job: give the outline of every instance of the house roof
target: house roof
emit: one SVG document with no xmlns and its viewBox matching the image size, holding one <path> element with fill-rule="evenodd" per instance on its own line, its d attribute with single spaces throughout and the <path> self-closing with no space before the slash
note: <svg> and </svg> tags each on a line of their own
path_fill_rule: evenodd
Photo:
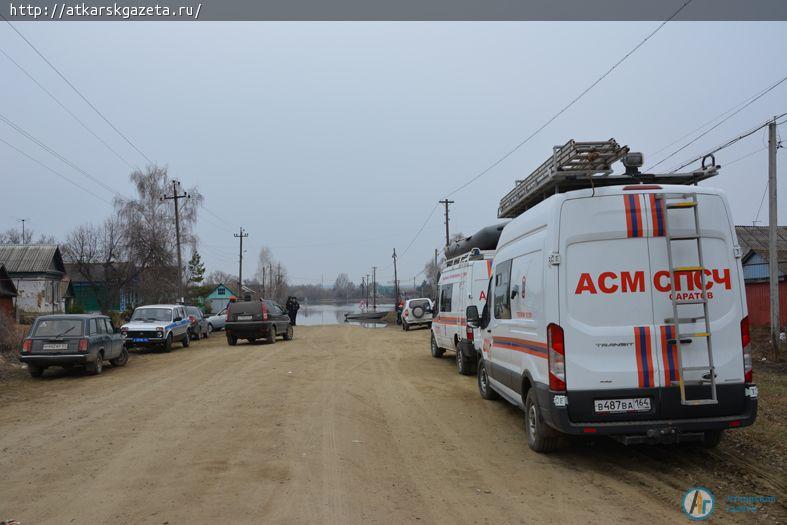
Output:
<svg viewBox="0 0 787 525">
<path fill-rule="evenodd" d="M 768 237 L 768 227 L 748 226 L 735 226 L 738 242 L 741 249 L 744 262 L 753 252 L 763 257 L 767 262 L 769 256 Z M 777 229 L 777 259 L 779 270 L 783 273 L 787 274 L 787 226 L 779 226 Z"/>
<path fill-rule="evenodd" d="M 13 282 L 10 278 L 6 270 L 4 265 L 0 264 L 0 297 L 16 297 L 18 294 L 17 290 Z"/>
<path fill-rule="evenodd" d="M 58 246 L 54 244 L 24 244 L 22 245 L 0 245 L 0 264 L 3 264 L 10 275 L 18 274 L 39 273 L 66 274 L 65 266 Z"/>
<path fill-rule="evenodd" d="M 215 295 L 213 294 L 217 294 L 217 290 L 221 287 L 225 288 L 228 293 L 229 291 L 229 295 L 226 295 L 222 296 L 222 298 L 235 295 L 235 292 L 228 286 L 223 283 L 218 283 L 214 288 L 208 295 L 209 297 Z"/>
</svg>

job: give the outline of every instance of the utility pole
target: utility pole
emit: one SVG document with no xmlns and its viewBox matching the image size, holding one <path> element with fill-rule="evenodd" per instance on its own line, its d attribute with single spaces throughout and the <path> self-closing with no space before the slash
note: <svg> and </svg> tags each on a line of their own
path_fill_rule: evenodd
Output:
<svg viewBox="0 0 787 525">
<path fill-rule="evenodd" d="M 177 180 L 172 180 L 173 190 L 173 195 L 164 195 L 161 200 L 174 200 L 175 215 L 176 235 L 177 259 L 177 302 L 183 302 L 182 283 L 182 263 L 179 219 L 179 207 L 178 200 L 185 198 L 190 198 L 189 194 L 185 192 L 181 194 L 178 193 L 178 189 L 181 183 Z"/>
<path fill-rule="evenodd" d="M 377 292 L 376 271 L 377 267 L 373 265 L 373 276 L 372 280 L 373 286 L 372 290 L 373 306 L 373 311 L 376 311 L 376 300 Z"/>
<path fill-rule="evenodd" d="M 27 219 L 23 218 L 19 218 L 21 219 L 17 219 L 17 222 L 21 222 L 22 226 L 22 244 L 27 244 L 26 236 L 25 231 L 25 224 Z"/>
<path fill-rule="evenodd" d="M 779 358 L 780 315 L 779 308 L 779 299 L 777 229 L 777 150 L 779 146 L 777 142 L 777 132 L 776 117 L 769 124 L 769 180 L 768 184 L 769 198 L 769 284 L 770 306 L 770 322 L 771 342 L 775 359 Z"/>
<path fill-rule="evenodd" d="M 394 262 L 394 279 L 395 305 L 399 305 L 399 294 L 400 296 L 399 289 L 398 281 L 397 264 L 397 255 L 394 247 L 392 258 Z"/>
<path fill-rule="evenodd" d="M 248 233 L 244 231 L 243 227 L 240 227 L 239 233 L 234 235 L 234 237 L 239 239 L 239 269 L 238 288 L 238 292 L 240 296 L 240 300 L 243 300 L 242 277 L 242 270 L 243 248 L 243 239 L 248 237 Z"/>
<path fill-rule="evenodd" d="M 365 293 L 366 291 L 365 298 L 366 306 L 368 309 L 369 303 L 369 296 L 370 278 L 369 274 L 366 274 L 366 280 Z"/>
<path fill-rule="evenodd" d="M 448 246 L 450 242 L 449 229 L 449 205 L 455 202 L 451 200 L 445 199 L 438 202 L 445 205 L 445 233 L 446 241 L 445 245 Z"/>
</svg>

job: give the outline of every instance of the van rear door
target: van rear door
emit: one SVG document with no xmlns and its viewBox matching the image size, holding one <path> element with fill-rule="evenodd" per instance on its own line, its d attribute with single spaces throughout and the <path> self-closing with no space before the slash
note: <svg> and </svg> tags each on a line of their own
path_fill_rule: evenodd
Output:
<svg viewBox="0 0 787 525">
<path fill-rule="evenodd" d="M 567 387 L 569 415 L 573 421 L 610 421 L 655 418 L 660 412 L 658 381 L 662 375 L 661 364 L 655 352 L 656 333 L 654 321 L 652 294 L 652 275 L 645 214 L 640 201 L 617 194 L 568 199 L 562 205 L 560 217 L 560 286 L 561 290 L 560 323 L 564 331 Z"/>
</svg>

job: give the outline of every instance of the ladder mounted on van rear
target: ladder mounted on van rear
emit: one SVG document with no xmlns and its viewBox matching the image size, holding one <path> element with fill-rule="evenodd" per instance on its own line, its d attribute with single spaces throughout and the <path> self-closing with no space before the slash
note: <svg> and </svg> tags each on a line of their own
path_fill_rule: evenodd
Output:
<svg viewBox="0 0 787 525">
<path fill-rule="evenodd" d="M 613 173 L 611 165 L 629 154 L 629 146 L 620 146 L 613 138 L 606 141 L 590 142 L 579 142 L 572 140 L 561 146 L 554 146 L 552 155 L 523 180 L 517 180 L 514 188 L 501 199 L 498 211 L 498 218 L 514 218 L 554 194 L 574 190 L 605 186 L 648 183 L 653 184 L 695 184 L 700 181 L 716 175 L 719 167 L 714 164 L 707 166 L 703 165 L 702 169 L 687 173 L 647 174 L 628 169 L 625 174 L 609 176 Z"/>
<path fill-rule="evenodd" d="M 667 341 L 667 344 L 673 344 L 677 351 L 679 375 L 678 380 L 682 405 L 698 405 L 717 404 L 716 374 L 713 358 L 708 299 L 706 291 L 706 275 L 701 240 L 701 232 L 698 207 L 699 203 L 696 193 L 688 194 L 655 194 L 656 201 L 662 208 L 665 229 L 669 271 L 671 282 L 671 297 L 673 316 L 671 320 L 674 327 L 674 338 Z M 683 366 L 683 345 L 695 338 L 706 338 L 708 366 Z M 690 242 L 696 245 L 698 266 L 679 267 L 674 265 L 672 245 L 676 242 Z M 676 213 L 693 212 L 694 232 L 686 235 L 672 236 L 669 225 L 670 209 Z M 685 274 L 688 279 L 693 279 L 698 272 L 700 277 L 700 298 L 692 300 L 678 300 L 677 293 L 678 274 Z M 686 383 L 701 385 L 710 384 L 710 398 L 686 398 Z M 700 318 L 680 317 L 679 312 L 684 307 L 690 307 L 702 304 L 703 314 Z M 686 371 L 704 371 L 708 372 L 700 380 L 688 381 L 684 379 Z M 693 323 L 703 320 L 704 332 L 691 332 L 681 326 Z"/>
</svg>

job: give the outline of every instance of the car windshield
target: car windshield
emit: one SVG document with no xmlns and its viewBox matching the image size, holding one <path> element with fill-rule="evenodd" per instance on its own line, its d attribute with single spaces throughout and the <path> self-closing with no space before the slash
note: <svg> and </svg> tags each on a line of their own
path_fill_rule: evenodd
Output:
<svg viewBox="0 0 787 525">
<path fill-rule="evenodd" d="M 410 308 L 414 308 L 418 306 L 425 307 L 423 308 L 427 308 L 431 305 L 428 299 L 420 299 L 418 300 L 411 300 L 409 304 L 410 304 Z"/>
<path fill-rule="evenodd" d="M 46 319 L 44 320 L 39 320 L 34 329 L 32 335 L 35 337 L 62 337 L 66 336 L 71 337 L 75 336 L 80 337 L 83 335 L 83 323 L 82 319 Z"/>
<path fill-rule="evenodd" d="M 194 307 L 187 307 L 187 309 L 186 310 L 189 315 L 198 315 L 200 314 L 200 310 L 198 308 Z"/>
<path fill-rule="evenodd" d="M 170 321 L 172 318 L 172 313 L 171 309 L 165 308 L 138 308 L 134 313 L 130 321 Z"/>
</svg>

